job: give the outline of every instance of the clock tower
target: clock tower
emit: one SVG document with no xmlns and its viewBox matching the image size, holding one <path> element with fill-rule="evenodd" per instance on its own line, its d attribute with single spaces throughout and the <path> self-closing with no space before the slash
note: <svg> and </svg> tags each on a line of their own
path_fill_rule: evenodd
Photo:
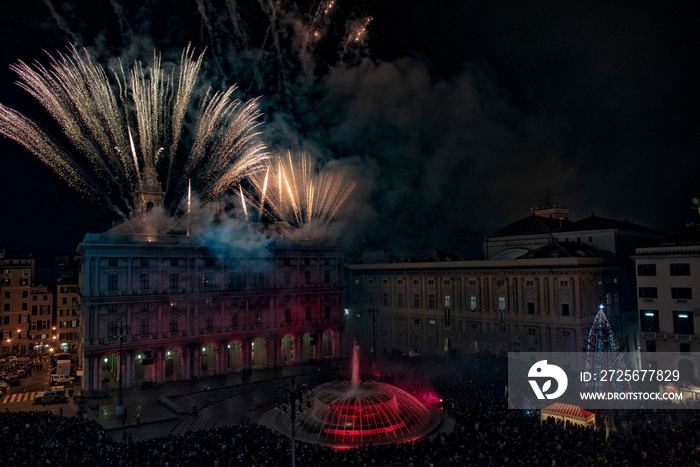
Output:
<svg viewBox="0 0 700 467">
<path fill-rule="evenodd" d="M 136 203 L 137 213 L 140 214 L 147 212 L 154 207 L 162 205 L 164 192 L 163 193 L 161 185 L 158 180 L 156 170 L 152 167 L 146 167 L 142 173 L 140 186 L 136 193 Z"/>
</svg>

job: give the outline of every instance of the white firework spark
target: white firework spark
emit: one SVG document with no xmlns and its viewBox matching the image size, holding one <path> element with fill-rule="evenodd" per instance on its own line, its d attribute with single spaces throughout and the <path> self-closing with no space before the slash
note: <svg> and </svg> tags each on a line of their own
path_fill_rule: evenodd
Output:
<svg viewBox="0 0 700 467">
<path fill-rule="evenodd" d="M 344 168 L 317 170 L 313 160 L 307 153 L 295 157 L 290 151 L 282 156 L 270 157 L 268 171 L 258 171 L 249 176 L 255 191 L 261 195 L 259 202 L 253 201 L 255 197 L 250 193 L 246 193 L 249 205 L 259 205 L 263 214 L 292 227 L 301 228 L 306 225 L 313 224 L 325 225 L 331 222 L 357 185 L 357 181 L 350 177 Z M 270 187 L 268 183 L 277 184 L 277 187 Z"/>
<path fill-rule="evenodd" d="M 36 61 L 32 66 L 20 61 L 10 68 L 19 75 L 18 85 L 36 98 L 58 124 L 75 152 L 66 150 L 34 121 L 18 112 L 0 104 L 0 134 L 17 141 L 50 167 L 72 187 L 89 196 L 102 199 L 111 209 L 128 218 L 136 209 L 145 171 L 156 173 L 164 189 L 164 201 L 170 203 L 166 208 L 173 212 L 186 194 L 189 179 L 203 201 L 217 198 L 248 174 L 262 168 L 267 156 L 266 148 L 257 138 L 261 115 L 257 98 L 244 103 L 234 97 L 235 85 L 224 92 L 207 93 L 201 106 L 190 150 L 179 150 L 185 119 L 204 54 L 197 57 L 189 46 L 182 51 L 178 79 L 162 70 L 160 55 L 154 52 L 153 65 L 147 70 L 137 61 L 128 73 L 122 68 L 111 71 L 115 79 L 114 88 L 103 68 L 93 62 L 89 54 L 70 46 L 67 54 L 50 55 L 48 69 Z"/>
</svg>

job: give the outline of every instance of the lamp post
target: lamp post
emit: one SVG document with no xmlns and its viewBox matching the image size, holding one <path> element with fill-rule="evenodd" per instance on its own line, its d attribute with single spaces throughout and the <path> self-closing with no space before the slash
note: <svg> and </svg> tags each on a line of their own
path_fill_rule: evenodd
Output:
<svg viewBox="0 0 700 467">
<path fill-rule="evenodd" d="M 125 414 L 123 410 L 123 343 L 128 335 L 131 328 L 127 325 L 121 325 L 121 321 L 119 326 L 114 328 L 119 334 L 119 355 L 120 359 L 119 370 L 119 381 L 118 404 L 116 408 L 116 415 L 122 417 L 122 424 L 125 424 Z"/>
<path fill-rule="evenodd" d="M 373 306 L 367 310 L 372 319 L 373 329 L 372 337 L 373 339 L 373 355 L 375 363 L 377 359 L 376 355 L 376 328 L 377 316 L 380 311 Z"/>
<path fill-rule="evenodd" d="M 304 411 L 304 406 L 309 409 L 313 396 L 313 391 L 305 384 L 296 385 L 294 376 L 291 378 L 291 385 L 287 384 L 274 390 L 274 395 L 277 402 L 276 409 L 281 408 L 283 414 L 288 410 L 290 411 L 291 426 L 292 460 L 292 467 L 295 467 L 295 437 L 296 433 L 295 428 L 296 414 Z"/>
</svg>

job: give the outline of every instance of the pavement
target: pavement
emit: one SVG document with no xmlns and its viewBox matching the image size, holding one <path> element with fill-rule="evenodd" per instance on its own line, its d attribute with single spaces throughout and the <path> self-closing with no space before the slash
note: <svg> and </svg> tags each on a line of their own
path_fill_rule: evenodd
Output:
<svg viewBox="0 0 700 467">
<path fill-rule="evenodd" d="M 297 384 L 306 383 L 313 387 L 321 382 L 338 379 L 344 380 L 349 378 L 349 362 L 345 360 L 329 360 L 290 366 L 263 369 L 245 373 L 232 373 L 203 377 L 199 380 L 188 380 L 172 381 L 158 385 L 123 388 L 122 395 L 125 417 L 118 416 L 116 412 L 119 396 L 118 385 L 112 382 L 104 393 L 94 394 L 81 394 L 78 386 L 74 387 L 75 394 L 68 404 L 48 406 L 43 409 L 68 416 L 77 415 L 97 420 L 114 439 L 121 441 L 125 431 L 130 432 L 133 440 L 146 439 L 224 426 L 229 426 L 248 421 L 256 422 L 263 418 L 274 405 L 273 389 L 284 384 L 292 376 L 297 377 Z M 432 370 L 437 371 L 442 365 L 433 365 L 429 362 L 407 362 L 380 358 L 378 364 L 384 372 L 397 373 L 414 371 L 424 377 Z M 372 368 L 365 369 L 374 372 Z"/>
<path fill-rule="evenodd" d="M 121 441 L 124 431 L 130 432 L 134 440 L 147 439 L 228 424 L 234 424 L 246 420 L 255 421 L 257 416 L 268 409 L 273 401 L 255 395 L 269 392 L 271 385 L 280 384 L 286 378 L 293 376 L 307 379 L 321 372 L 335 371 L 345 365 L 344 361 L 326 361 L 314 363 L 257 370 L 247 373 L 233 373 L 221 375 L 205 376 L 198 380 L 181 380 L 145 387 L 121 388 L 125 416 L 118 416 L 116 412 L 119 398 L 119 385 L 110 384 L 107 391 L 97 394 L 81 393 L 76 385 L 74 396 L 62 412 L 65 416 L 77 415 L 97 420 L 114 439 Z M 226 413 L 208 413 L 209 407 L 225 400 L 233 401 L 226 404 Z M 56 405 L 47 408 L 57 414 L 59 409 Z M 196 405 L 198 416 L 193 416 L 193 409 Z"/>
</svg>

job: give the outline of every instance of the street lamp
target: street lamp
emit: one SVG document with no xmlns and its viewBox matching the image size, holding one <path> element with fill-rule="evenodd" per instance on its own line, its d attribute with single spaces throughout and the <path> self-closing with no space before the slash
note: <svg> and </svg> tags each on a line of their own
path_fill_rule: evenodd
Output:
<svg viewBox="0 0 700 467">
<path fill-rule="evenodd" d="M 372 317 L 373 331 L 372 338 L 373 336 L 373 353 L 375 363 L 376 361 L 376 329 L 377 315 L 379 314 L 379 310 L 372 306 L 372 307 L 368 309 L 368 314 Z"/>
<path fill-rule="evenodd" d="M 122 424 L 125 424 L 126 415 L 123 410 L 123 368 L 122 370 L 123 362 L 123 343 L 128 335 L 131 328 L 127 325 L 121 325 L 121 321 L 119 326 L 114 328 L 115 334 L 118 332 L 119 336 L 119 355 L 120 359 L 119 374 L 119 381 L 118 404 L 116 408 L 116 415 L 122 417 Z"/>
<path fill-rule="evenodd" d="M 291 380 L 291 385 L 287 384 L 274 390 L 274 396 L 277 402 L 276 409 L 280 409 L 280 404 L 282 413 L 284 413 L 289 409 L 291 422 L 292 463 L 292 467 L 295 467 L 295 437 L 296 433 L 295 428 L 296 414 L 304 411 L 304 406 L 309 409 L 313 396 L 313 392 L 306 384 L 296 385 L 294 376 Z"/>
</svg>

